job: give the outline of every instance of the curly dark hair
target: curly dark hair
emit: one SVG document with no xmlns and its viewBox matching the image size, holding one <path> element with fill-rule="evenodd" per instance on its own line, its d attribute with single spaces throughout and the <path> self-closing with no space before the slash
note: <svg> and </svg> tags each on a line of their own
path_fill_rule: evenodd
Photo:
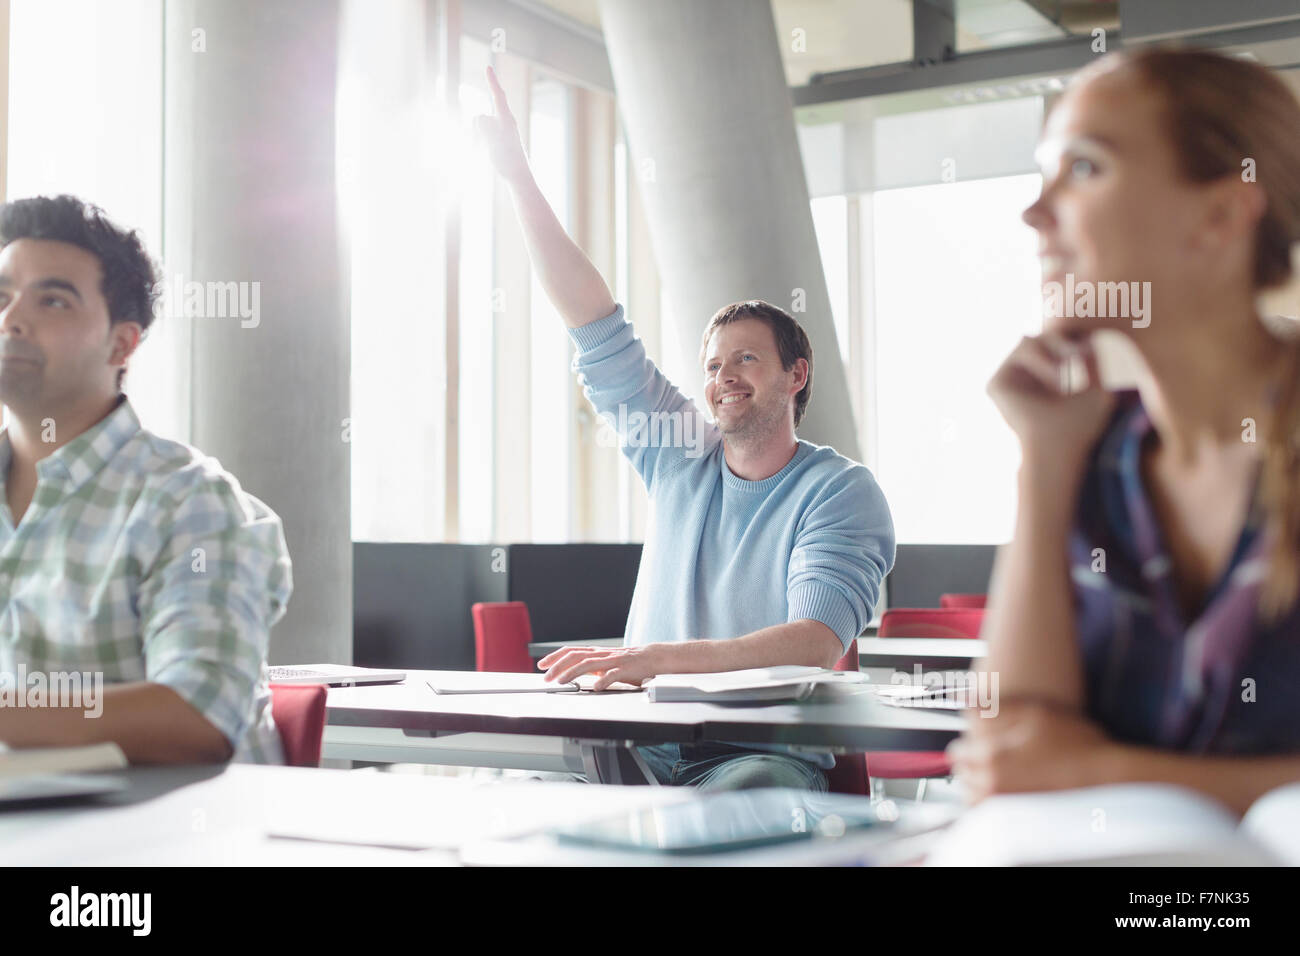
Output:
<svg viewBox="0 0 1300 956">
<path fill-rule="evenodd" d="M 107 304 L 110 323 L 135 322 L 146 332 L 152 324 L 157 296 L 157 270 L 137 232 L 125 230 L 111 221 L 101 208 L 70 195 L 61 195 L 54 197 L 42 196 L 17 200 L 0 205 L 0 249 L 17 240 L 27 238 L 65 242 L 88 251 L 98 258 L 102 273 L 100 290 Z M 117 377 L 120 389 L 125 370 Z"/>
</svg>

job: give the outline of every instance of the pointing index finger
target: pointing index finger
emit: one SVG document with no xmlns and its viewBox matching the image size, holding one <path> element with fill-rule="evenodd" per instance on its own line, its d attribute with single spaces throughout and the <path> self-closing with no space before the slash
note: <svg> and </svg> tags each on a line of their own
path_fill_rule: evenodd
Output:
<svg viewBox="0 0 1300 956">
<path fill-rule="evenodd" d="M 514 119 L 508 103 L 506 95 L 492 67 L 487 66 L 487 76 L 496 114 L 500 117 Z"/>
</svg>

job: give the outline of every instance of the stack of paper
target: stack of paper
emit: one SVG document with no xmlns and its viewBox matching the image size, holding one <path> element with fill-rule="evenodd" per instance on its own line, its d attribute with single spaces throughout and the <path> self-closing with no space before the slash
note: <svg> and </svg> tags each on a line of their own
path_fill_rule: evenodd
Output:
<svg viewBox="0 0 1300 956">
<path fill-rule="evenodd" d="M 972 687 L 967 684 L 961 684 L 945 686 L 928 686 L 913 684 L 879 684 L 872 688 L 881 702 L 893 706 L 948 710 L 960 710 L 977 705 Z"/>
</svg>

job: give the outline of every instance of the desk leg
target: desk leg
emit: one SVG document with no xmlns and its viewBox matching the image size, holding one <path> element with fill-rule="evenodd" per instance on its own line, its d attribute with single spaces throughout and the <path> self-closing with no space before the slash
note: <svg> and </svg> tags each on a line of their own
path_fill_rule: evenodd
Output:
<svg viewBox="0 0 1300 956">
<path fill-rule="evenodd" d="M 659 782 L 641 756 L 632 741 L 598 741 L 570 738 L 565 741 L 566 749 L 576 748 L 580 755 L 583 768 L 589 782 L 619 785 L 647 785 L 658 786 Z"/>
</svg>

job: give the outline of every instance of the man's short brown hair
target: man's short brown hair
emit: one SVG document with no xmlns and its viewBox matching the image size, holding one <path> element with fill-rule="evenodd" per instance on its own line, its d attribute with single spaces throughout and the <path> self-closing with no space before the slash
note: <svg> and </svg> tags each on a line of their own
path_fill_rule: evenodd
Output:
<svg viewBox="0 0 1300 956">
<path fill-rule="evenodd" d="M 795 397 L 794 422 L 796 427 L 800 424 L 811 396 L 813 365 L 813 349 L 805 331 L 791 315 L 780 308 L 762 300 L 748 300 L 727 305 L 713 315 L 704 332 L 701 349 L 701 364 L 705 360 L 708 344 L 715 331 L 722 326 L 739 320 L 751 318 L 764 322 L 773 331 L 783 369 L 788 372 L 793 369 L 797 359 L 802 358 L 808 362 L 808 372 L 805 385 Z"/>
</svg>

